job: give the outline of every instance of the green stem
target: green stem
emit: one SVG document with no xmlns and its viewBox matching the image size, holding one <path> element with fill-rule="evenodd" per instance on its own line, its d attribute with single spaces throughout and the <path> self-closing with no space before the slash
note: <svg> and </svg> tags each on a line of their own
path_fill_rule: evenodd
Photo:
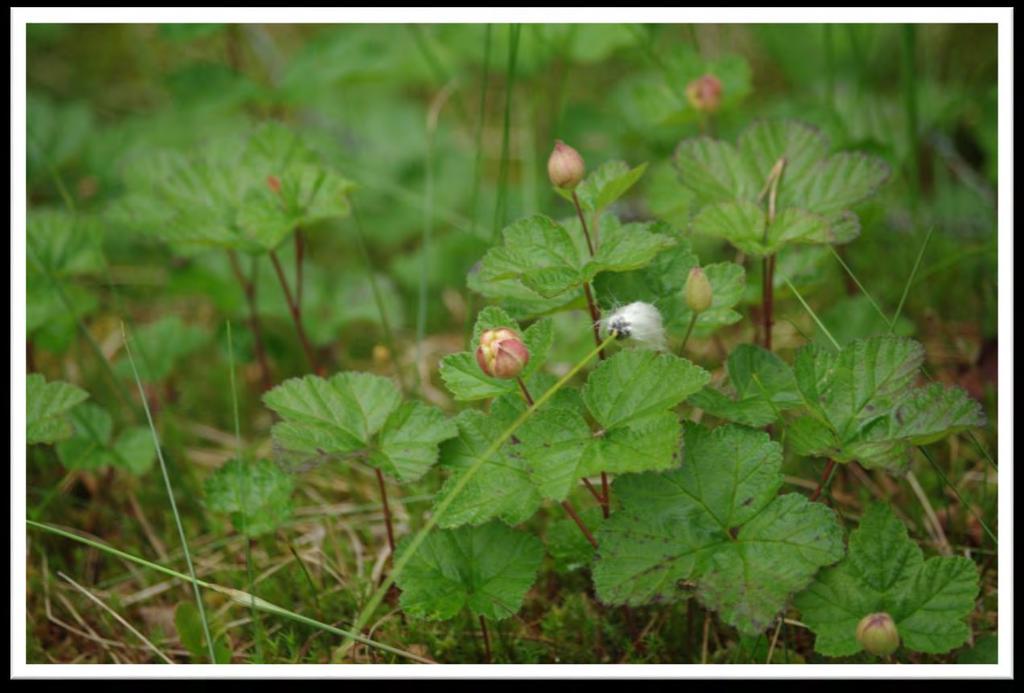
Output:
<svg viewBox="0 0 1024 693">
<path fill-rule="evenodd" d="M 688 340 L 695 325 L 699 315 L 697 312 L 694 312 L 688 325 L 682 344 L 680 348 L 681 355 L 685 350 Z"/>
<path fill-rule="evenodd" d="M 394 565 L 391 572 L 374 593 L 361 611 L 352 629 L 356 633 L 360 632 L 367 624 L 395 580 L 415 554 L 427 536 L 457 497 L 481 469 L 490 459 L 538 409 L 545 404 L 606 346 L 610 344 L 617 336 L 613 333 L 600 345 L 589 353 L 519 416 L 512 423 L 503 433 L 496 438 L 472 465 L 467 468 L 444 497 L 438 502 L 423 528 L 414 536 Z M 339 661 L 351 648 L 355 637 L 348 637 L 335 654 L 335 660 Z"/>
<path fill-rule="evenodd" d="M 143 406 L 152 436 L 166 490 L 173 514 L 187 565 L 192 579 L 197 579 L 191 556 L 164 458 L 162 453 L 162 449 L 150 411 L 147 397 L 137 370 L 124 323 L 121 324 L 125 347 Z M 193 583 L 194 594 L 198 607 L 208 648 L 211 663 L 216 663 L 216 657 L 208 621 L 206 615 L 204 603 L 198 588 L 198 584 Z"/>
</svg>

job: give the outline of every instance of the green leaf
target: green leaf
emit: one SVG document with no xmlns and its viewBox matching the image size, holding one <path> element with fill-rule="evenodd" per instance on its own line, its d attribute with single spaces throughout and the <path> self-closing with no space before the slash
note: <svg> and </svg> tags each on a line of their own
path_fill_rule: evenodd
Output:
<svg viewBox="0 0 1024 693">
<path fill-rule="evenodd" d="M 429 534 L 396 578 L 396 583 L 402 591 L 400 602 L 403 609 L 412 616 L 427 620 L 444 620 L 453 618 L 466 608 L 474 615 L 496 620 L 508 618 L 519 611 L 526 593 L 533 584 L 544 555 L 543 544 L 531 534 L 516 531 L 496 522 L 487 525 L 449 530 L 435 530 Z M 396 558 L 400 560 L 409 545 L 407 537 L 397 548 Z"/>
<path fill-rule="evenodd" d="M 790 424 L 789 440 L 798 454 L 828 457 L 842 463 L 857 460 L 866 467 L 878 467 L 899 473 L 907 468 L 911 446 L 930 443 L 967 428 L 985 425 L 986 420 L 980 405 L 970 399 L 962 389 L 935 383 L 923 388 L 912 388 L 924 358 L 922 345 L 910 339 L 884 336 L 852 341 L 837 356 L 819 345 L 808 345 L 798 352 L 793 372 L 809 413 Z"/>
<path fill-rule="evenodd" d="M 60 381 L 46 382 L 45 377 L 37 373 L 30 373 L 26 379 L 26 391 L 27 403 L 26 408 L 27 444 L 47 443 L 51 444 L 69 437 L 73 434 L 73 428 L 67 414 L 73 407 L 88 398 L 88 393 L 73 385 Z"/>
<path fill-rule="evenodd" d="M 171 243 L 192 246 L 213 246 L 258 253 L 273 250 L 296 228 L 347 215 L 350 207 L 346 196 L 354 184 L 322 165 L 311 149 L 293 132 L 278 123 L 269 123 L 251 133 L 216 139 L 184 154 L 178 151 L 153 152 L 148 150 L 129 161 L 124 177 L 128 192 L 111 210 L 111 220 L 156 235 Z"/>
<path fill-rule="evenodd" d="M 503 245 L 494 247 L 487 252 L 482 260 L 478 275 L 478 281 L 485 282 L 514 279 L 544 298 L 553 298 L 579 285 L 582 281 L 580 270 L 585 258 L 581 250 L 565 228 L 546 216 L 538 214 L 518 220 L 503 230 Z"/>
<path fill-rule="evenodd" d="M 594 581 L 599 598 L 606 603 L 634 605 L 683 598 L 692 593 L 708 608 L 719 611 L 723 620 L 746 634 L 756 634 L 768 626 L 792 594 L 806 586 L 819 568 L 839 560 L 843 551 L 841 530 L 832 511 L 822 504 L 812 503 L 799 494 L 776 495 L 782 484 L 780 447 L 762 432 L 730 424 L 711 430 L 695 425 L 686 425 L 683 466 L 669 472 L 617 478 L 613 494 L 622 504 L 598 533 L 599 550 L 594 569 Z"/>
<path fill-rule="evenodd" d="M 737 199 L 755 199 L 764 184 L 764 180 L 757 178 L 745 163 L 736 147 L 730 143 L 703 136 L 680 142 L 675 153 L 675 164 L 684 186 L 694 191 L 705 204 L 730 201 Z"/>
<path fill-rule="evenodd" d="M 272 428 L 274 440 L 293 450 L 345 455 L 367 447 L 371 437 L 378 432 L 402 400 L 398 389 L 389 379 L 367 373 L 344 372 L 327 379 L 312 375 L 290 379 L 263 395 L 263 402 L 285 420 Z"/>
<path fill-rule="evenodd" d="M 978 590 L 978 572 L 972 560 L 960 556 L 924 558 L 921 549 L 909 538 L 906 528 L 887 505 L 876 503 L 868 508 L 857 530 L 851 533 L 848 556 L 839 564 L 821 572 L 811 585 L 794 599 L 803 621 L 815 632 L 815 651 L 830 656 L 846 656 L 862 651 L 855 634 L 857 625 L 866 614 L 888 612 L 896 624 L 903 647 L 919 652 L 943 653 L 961 645 L 971 633 L 964 619 L 972 611 Z"/>
<path fill-rule="evenodd" d="M 379 449 L 373 451 L 368 459 L 369 464 L 402 481 L 415 481 L 422 477 L 437 460 L 440 443 L 457 435 L 457 429 L 453 421 L 449 419 L 439 410 L 419 402 L 407 402 L 394 411 L 385 423 L 380 435 Z"/>
<path fill-rule="evenodd" d="M 673 355 L 646 350 L 624 350 L 604 361 L 590 374 L 582 392 L 582 399 L 599 424 L 608 429 L 635 422 L 674 407 L 705 385 L 711 376 L 708 372 L 685 359 Z"/>
<path fill-rule="evenodd" d="M 178 363 L 202 347 L 207 340 L 208 334 L 202 328 L 192 325 L 186 325 L 178 316 L 169 316 L 138 328 L 130 333 L 132 351 L 140 379 L 146 383 L 157 383 L 171 375 Z M 133 378 L 131 363 L 125 355 L 115 365 L 116 372 L 124 378 Z"/>
<path fill-rule="evenodd" d="M 988 635 L 979 638 L 975 641 L 974 646 L 960 653 L 957 659 L 957 664 L 998 664 L 998 639 L 996 635 Z"/>
<path fill-rule="evenodd" d="M 31 267 L 36 270 L 44 270 L 57 277 L 97 273 L 104 268 L 102 249 L 102 229 L 95 218 L 58 210 L 32 210 L 28 217 L 27 240 L 32 252 L 27 255 L 32 262 Z M 37 260 L 41 267 L 35 266 Z"/>
<path fill-rule="evenodd" d="M 541 498 L 528 473 L 522 456 L 510 441 L 487 460 L 438 519 L 438 525 L 445 528 L 468 524 L 478 525 L 498 517 L 509 525 L 516 525 L 530 518 L 541 505 Z M 441 445 L 441 465 L 454 472 L 438 494 L 437 499 L 444 498 L 466 469 L 476 463 L 491 444 L 508 427 L 508 422 L 493 414 L 488 416 L 477 410 L 464 410 L 455 419 L 459 434 Z"/>
<path fill-rule="evenodd" d="M 531 357 L 520 377 L 526 379 L 538 371 L 546 361 L 554 338 L 551 321 L 547 319 L 539 320 L 524 331 L 520 331 L 518 323 L 502 309 L 489 305 L 478 314 L 469 351 L 448 355 L 441 360 L 439 370 L 442 379 L 457 401 L 469 401 L 492 398 L 519 390 L 515 380 L 493 378 L 484 374 L 476 361 L 475 352 L 479 344 L 479 339 L 484 330 L 503 327 L 512 329 L 520 333 Z"/>
<path fill-rule="evenodd" d="M 288 380 L 262 396 L 264 403 L 284 419 L 272 427 L 272 436 L 275 444 L 282 453 L 304 453 L 308 455 L 347 456 L 358 455 L 368 463 L 402 482 L 418 480 L 437 461 L 441 442 L 456 434 L 455 426 L 437 409 L 418 402 L 402 403 L 400 392 L 390 379 L 368 373 L 344 372 L 327 379 L 311 375 Z"/>
<path fill-rule="evenodd" d="M 643 175 L 647 167 L 646 163 L 631 168 L 623 161 L 614 160 L 603 163 L 599 168 L 587 175 L 575 190 L 582 208 L 589 212 L 600 212 L 623 196 Z M 571 193 L 559 190 L 563 197 L 572 200 Z"/>
<path fill-rule="evenodd" d="M 142 475 L 153 465 L 156 453 L 150 431 L 144 427 L 132 427 L 124 430 L 113 443 L 113 419 L 105 409 L 93 403 L 85 403 L 71 411 L 74 432 L 72 436 L 57 443 L 56 450 L 62 465 L 68 470 L 96 470 L 109 466 L 119 467 L 135 475 Z"/>
<path fill-rule="evenodd" d="M 761 427 L 776 421 L 783 410 L 799 406 L 803 401 L 791 368 L 774 353 L 753 345 L 741 344 L 735 348 L 729 356 L 726 365 L 733 393 L 726 394 L 708 386 L 689 398 L 688 402 L 714 416 L 750 426 Z"/>
<path fill-rule="evenodd" d="M 702 137 L 684 141 L 677 147 L 675 161 L 683 184 L 696 195 L 701 207 L 691 225 L 695 232 L 725 239 L 743 252 L 761 256 L 774 255 L 791 244 L 840 244 L 855 239 L 861 231 L 857 217 L 849 208 L 874 194 L 889 175 L 889 165 L 878 159 L 861 153 L 844 153 L 827 157 L 828 141 L 817 129 L 793 120 L 768 120 L 755 122 L 740 135 L 736 146 Z M 777 191 L 774 220 L 768 224 L 769 177 L 781 161 L 783 166 L 775 185 Z"/>
<path fill-rule="evenodd" d="M 95 470 L 108 465 L 112 462 L 108 447 L 112 436 L 113 421 L 109 413 L 101 407 L 92 403 L 86 403 L 74 409 L 71 414 L 74 424 L 74 435 L 57 443 L 56 450 L 61 463 L 66 469 Z"/>
<path fill-rule="evenodd" d="M 269 460 L 261 460 L 251 463 L 234 458 L 220 468 L 206 480 L 204 488 L 208 506 L 214 511 L 230 515 L 231 521 L 236 530 L 250 537 L 256 537 L 274 531 L 290 518 L 292 510 L 291 497 L 294 486 L 293 477 Z"/>
<path fill-rule="evenodd" d="M 869 197 L 887 180 L 891 172 L 890 167 L 880 159 L 860 153 L 848 152 L 833 155 L 817 163 L 810 172 L 791 188 L 780 186 L 780 197 L 784 203 L 791 198 L 794 204 L 799 204 L 817 213 L 828 215 L 841 212 Z"/>
<path fill-rule="evenodd" d="M 647 265 L 660 253 L 676 244 L 676 240 L 659 230 L 665 225 L 659 222 L 620 224 L 615 223 L 603 224 L 599 247 L 593 259 L 587 262 L 583 269 L 583 278 L 588 281 L 592 279 L 600 272 L 620 272 L 638 269 Z"/>
</svg>

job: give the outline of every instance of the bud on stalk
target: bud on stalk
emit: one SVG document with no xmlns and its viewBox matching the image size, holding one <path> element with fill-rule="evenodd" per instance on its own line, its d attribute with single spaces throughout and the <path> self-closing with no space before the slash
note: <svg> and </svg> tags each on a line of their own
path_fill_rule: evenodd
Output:
<svg viewBox="0 0 1024 693">
<path fill-rule="evenodd" d="M 713 290 L 705 272 L 699 267 L 695 267 L 690 270 L 684 289 L 685 300 L 688 307 L 697 314 L 705 311 L 711 306 L 713 297 Z"/>
<path fill-rule="evenodd" d="M 879 656 L 885 656 L 891 654 L 898 648 L 900 640 L 896 626 L 891 616 L 884 612 L 880 612 L 867 615 L 859 622 L 856 631 L 856 638 L 866 652 Z"/>
<path fill-rule="evenodd" d="M 509 328 L 497 328 L 484 331 L 480 338 L 479 345 L 476 351 L 476 359 L 479 366 L 484 373 L 489 376 L 503 379 L 514 379 L 519 376 L 529 361 L 529 351 L 517 333 Z"/>
<path fill-rule="evenodd" d="M 720 107 L 722 92 L 722 84 L 718 78 L 710 74 L 706 74 L 689 83 L 686 88 L 686 95 L 690 103 L 696 110 L 707 113 L 714 113 Z"/>
<path fill-rule="evenodd" d="M 572 147 L 557 139 L 548 160 L 548 172 L 551 183 L 556 187 L 567 190 L 574 190 L 585 175 L 585 163 L 580 154 Z"/>
</svg>

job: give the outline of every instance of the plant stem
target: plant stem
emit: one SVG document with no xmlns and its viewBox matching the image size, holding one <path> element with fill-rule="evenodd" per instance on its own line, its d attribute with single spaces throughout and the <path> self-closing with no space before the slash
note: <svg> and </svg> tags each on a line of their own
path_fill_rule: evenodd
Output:
<svg viewBox="0 0 1024 693">
<path fill-rule="evenodd" d="M 587 244 L 591 258 L 595 256 L 595 250 L 583 212 L 577 195 L 575 190 L 573 190 L 572 195 L 573 202 L 582 226 L 583 231 Z"/>
<path fill-rule="evenodd" d="M 773 302 L 773 276 L 775 264 L 775 254 L 766 256 L 762 260 L 762 300 L 763 342 L 766 349 L 771 351 L 771 338 Z M 779 183 L 787 160 L 782 156 L 773 166 L 769 173 L 764 187 L 758 195 L 759 200 L 767 194 L 768 198 L 767 223 L 765 227 L 764 238 L 766 242 L 769 231 L 775 220 L 777 195 Z"/>
<path fill-rule="evenodd" d="M 548 401 L 559 391 L 587 364 L 599 353 L 601 349 L 615 339 L 616 335 L 612 334 L 600 345 L 589 353 L 552 386 L 524 412 L 519 415 L 508 428 L 501 433 L 461 475 L 449 491 L 436 505 L 434 511 L 420 530 L 411 540 L 407 548 L 395 563 L 389 575 L 377 589 L 363 608 L 352 627 L 353 633 L 360 633 L 380 604 L 391 585 L 420 547 L 427 536 L 457 497 L 481 469 L 490 459 L 538 409 Z M 335 653 L 334 660 L 338 660 L 350 650 L 356 638 L 349 636 Z"/>
<path fill-rule="evenodd" d="M 296 276 L 296 300 L 297 304 L 301 309 L 303 290 L 303 280 L 304 238 L 301 228 L 296 228 L 294 236 L 295 250 Z"/>
<path fill-rule="evenodd" d="M 762 289 L 762 299 L 763 341 L 765 349 L 771 351 L 772 347 L 773 303 L 773 279 L 775 260 L 775 255 L 764 257 L 762 263 L 763 280 Z"/>
<path fill-rule="evenodd" d="M 534 403 L 534 401 L 524 382 L 521 377 L 517 377 L 516 380 L 522 394 L 528 406 L 532 406 Z"/>
<path fill-rule="evenodd" d="M 601 345 L 600 329 L 601 313 L 595 301 L 589 282 L 585 282 L 583 286 L 592 324 L 592 329 L 595 343 Z M 603 348 L 599 353 L 599 358 L 603 361 L 606 357 Z"/>
<path fill-rule="evenodd" d="M 249 323 L 253 338 L 254 349 L 261 372 L 261 378 L 264 390 L 268 390 L 273 386 L 273 382 L 269 364 L 264 346 L 262 328 L 258 313 L 255 295 L 255 282 L 245 277 L 242 271 L 236 254 L 234 250 L 227 251 L 232 270 L 245 295 L 249 310 Z"/>
<path fill-rule="evenodd" d="M 591 545 L 596 549 L 598 548 L 598 544 L 596 540 L 576 511 L 569 500 L 564 500 L 561 504 L 566 513 L 571 517 Z"/>
<path fill-rule="evenodd" d="M 492 659 L 491 644 L 485 618 L 483 615 L 479 615 L 479 622 L 481 627 L 485 650 L 485 663 L 491 664 Z"/>
<path fill-rule="evenodd" d="M 606 472 L 602 471 L 601 473 L 602 491 L 602 512 L 605 519 L 609 518 L 610 510 L 610 486 Z"/>
<path fill-rule="evenodd" d="M 324 375 L 318 363 L 315 352 L 306 334 L 302 323 L 301 308 L 294 300 L 279 259 L 274 251 L 270 251 L 270 256 L 284 293 L 297 334 L 310 366 L 317 374 Z"/>
<path fill-rule="evenodd" d="M 821 494 L 824 488 L 826 488 L 834 473 L 836 465 L 835 460 L 829 459 L 823 471 L 823 473 L 818 485 L 809 500 L 813 502 L 817 500 Z"/>
<path fill-rule="evenodd" d="M 599 504 L 603 507 L 604 505 L 604 500 L 602 496 L 588 479 L 584 477 L 582 480 L 585 486 Z"/>
<path fill-rule="evenodd" d="M 689 322 L 682 344 L 680 348 L 681 355 L 685 350 L 689 338 L 699 315 L 696 311 Z"/>
<path fill-rule="evenodd" d="M 386 489 L 385 480 L 381 471 L 375 468 L 375 471 L 380 490 L 390 555 L 394 556 L 395 546 L 391 514 Z"/>
</svg>

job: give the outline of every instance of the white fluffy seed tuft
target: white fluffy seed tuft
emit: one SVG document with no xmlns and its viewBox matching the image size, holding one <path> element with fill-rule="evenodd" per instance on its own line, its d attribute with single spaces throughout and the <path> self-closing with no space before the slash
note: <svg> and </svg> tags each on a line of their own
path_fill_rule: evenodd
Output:
<svg viewBox="0 0 1024 693">
<path fill-rule="evenodd" d="M 665 334 L 660 313 L 654 305 L 643 302 L 634 302 L 616 309 L 601 320 L 601 331 L 606 336 L 613 333 L 620 339 L 632 339 L 644 346 L 662 351 L 666 350 Z"/>
</svg>

